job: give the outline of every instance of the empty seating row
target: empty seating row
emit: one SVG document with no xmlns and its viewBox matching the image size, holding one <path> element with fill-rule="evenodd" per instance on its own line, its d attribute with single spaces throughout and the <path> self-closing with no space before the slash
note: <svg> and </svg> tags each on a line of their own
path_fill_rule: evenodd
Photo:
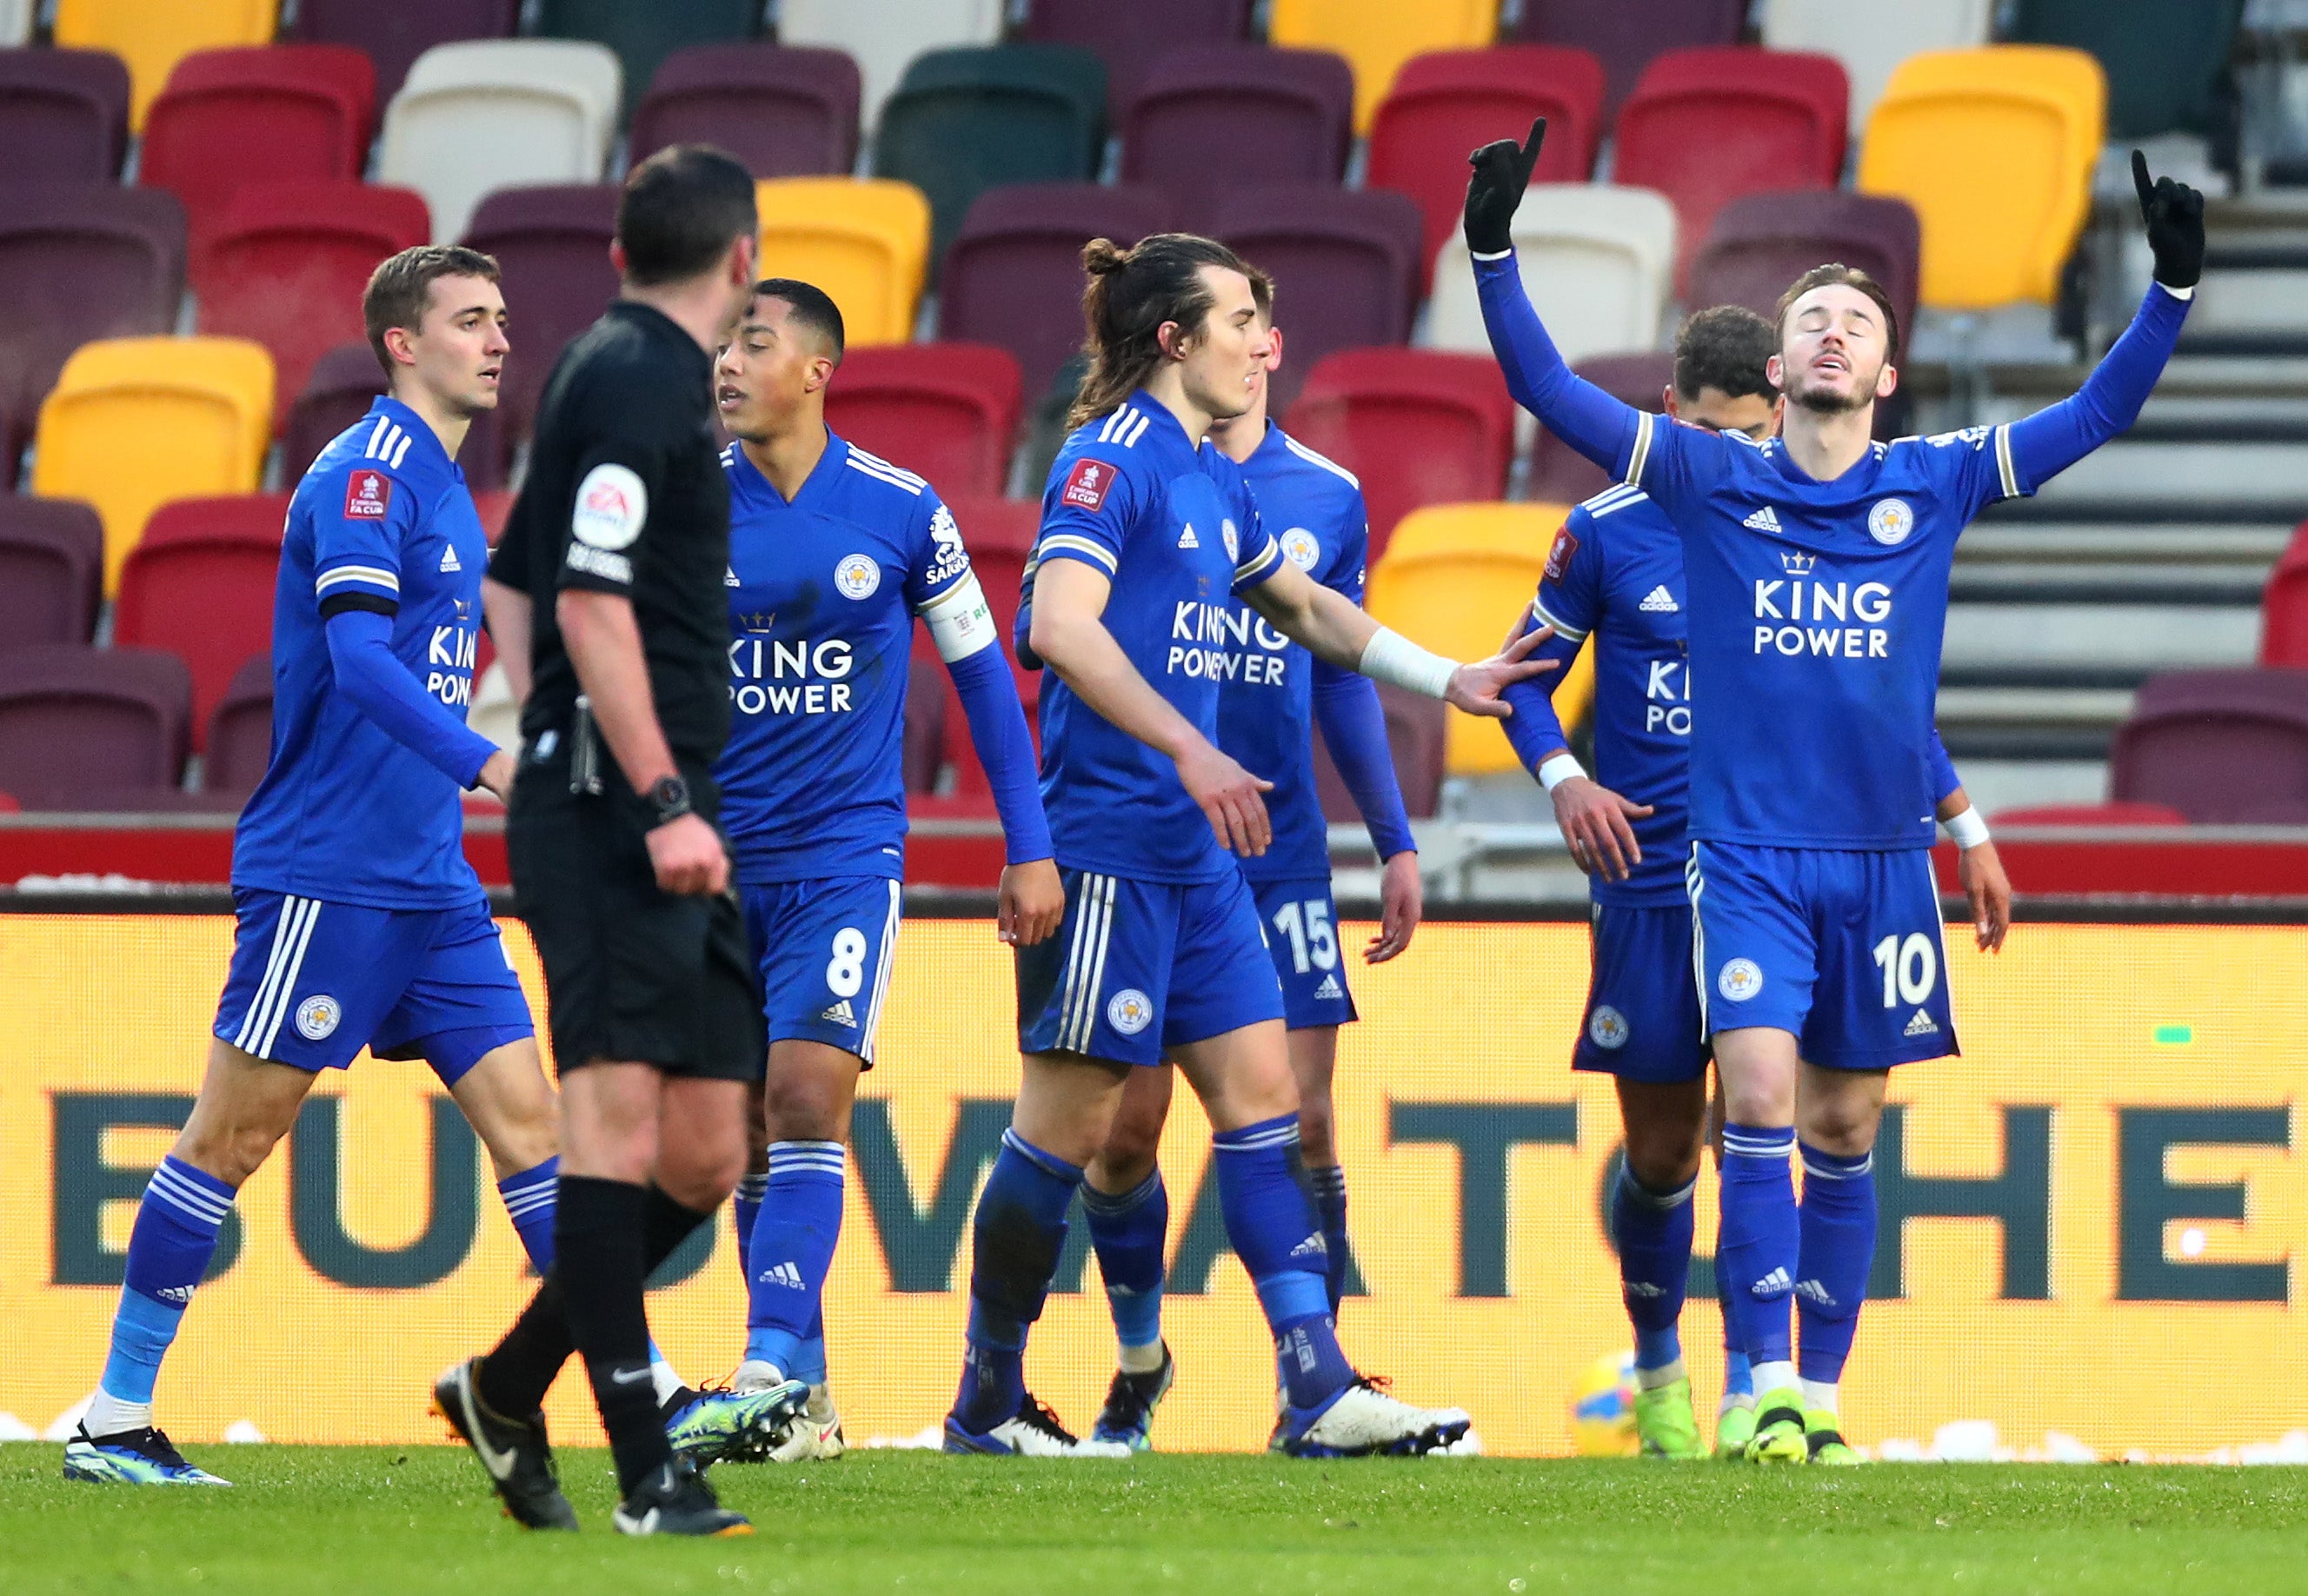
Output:
<svg viewBox="0 0 2308 1596">
<path fill-rule="evenodd" d="M 205 717 L 194 713 L 190 672 L 182 659 L 153 648 L 51 643 L 0 651 L 0 787 L 22 808 L 149 811 L 237 808 L 262 776 L 269 752 L 271 687 L 269 653 L 249 658 Z M 181 786 L 195 726 L 202 732 L 205 770 L 202 793 L 187 794 Z"/>
</svg>

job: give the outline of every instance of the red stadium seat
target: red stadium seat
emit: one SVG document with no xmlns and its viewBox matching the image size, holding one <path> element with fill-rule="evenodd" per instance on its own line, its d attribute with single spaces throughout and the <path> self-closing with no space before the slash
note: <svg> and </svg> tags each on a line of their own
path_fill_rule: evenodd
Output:
<svg viewBox="0 0 2308 1596">
<path fill-rule="evenodd" d="M 1408 194 L 1419 203 L 1425 226 L 1421 258 L 1421 291 L 1430 285 L 1437 252 L 1461 222 L 1467 153 L 1509 130 L 1526 129 L 1537 116 L 1548 118 L 1548 133 L 1532 177 L 1534 182 L 1583 182 L 1590 176 L 1602 131 L 1603 68 L 1587 50 L 1534 45 L 1510 45 L 1484 49 L 1433 52 L 1417 56 L 1404 65 L 1375 116 L 1371 136 L 1366 185 Z"/>
<path fill-rule="evenodd" d="M 1023 571 L 1039 526 L 1040 507 L 1037 501 L 972 496 L 948 501 L 971 556 L 973 567 L 995 619 L 999 643 L 1018 682 L 1029 727 L 1039 738 L 1036 714 L 1041 674 L 1018 669 L 1011 640 L 1020 604 Z M 955 768 L 957 796 L 984 798 L 991 789 L 969 737 L 967 716 L 949 679 L 942 689 L 947 700 L 943 720 L 946 760 Z M 917 658 L 935 659 L 934 651 L 917 649 Z M 926 628 L 916 627 L 917 640 L 926 634 Z"/>
<path fill-rule="evenodd" d="M 248 185 L 235 194 L 194 276 L 201 333 L 245 337 L 265 345 L 275 364 L 277 395 L 297 395 L 317 360 L 333 347 L 364 337 L 360 299 L 369 276 L 383 259 L 430 238 L 430 222 L 424 199 L 412 191 L 344 181 Z"/>
<path fill-rule="evenodd" d="M 1514 451 L 1515 410 L 1495 361 L 1487 356 L 1393 349 L 1345 350 L 1327 357 L 1312 370 L 1283 420 L 1291 436 L 1357 474 L 1371 522 L 1368 559 L 1377 561 L 1395 524 L 1408 511 L 1427 505 L 1503 498 Z"/>
<path fill-rule="evenodd" d="M 1864 269 L 1886 289 L 1899 316 L 1904 335 L 1913 330 L 1920 276 L 1921 234 L 1915 211 L 1902 199 L 1838 190 L 1753 194 L 1727 203 L 1715 216 L 1709 232 L 1692 265 L 1686 302 L 1694 306 L 1738 303 L 1769 317 L 1784 289 L 1810 267 L 1829 260 Z"/>
<path fill-rule="evenodd" d="M 0 495 L 0 651 L 42 643 L 86 643 L 92 634 L 101 596 L 103 560 L 101 523 L 93 509 L 80 501 Z"/>
<path fill-rule="evenodd" d="M 1547 504 L 1579 504 L 1611 486 L 1607 475 L 1550 432 L 1539 430 L 1533 452 L 1526 497 Z M 1674 357 L 1665 351 L 1593 358 L 1575 364 L 1575 373 L 1631 406 L 1656 413 L 1661 410 L 1663 391 L 1673 379 Z"/>
<path fill-rule="evenodd" d="M 2115 800 L 2161 803 L 2181 809 L 2195 824 L 2308 824 L 2308 669 L 2245 669 L 2178 670 L 2152 677 L 2140 689 L 2131 715 L 2117 730 L 2110 753 L 2110 791 Z"/>
<path fill-rule="evenodd" d="M 2296 531 L 2270 575 L 2262 603 L 2263 627 L 2259 662 L 2266 666 L 2308 666 L 2308 522 Z"/>
<path fill-rule="evenodd" d="M 252 655 L 268 652 L 288 494 L 179 500 L 156 512 L 142 539 L 126 558 L 115 608 L 115 642 L 165 651 L 185 660 L 192 676 L 192 732 L 201 738 L 235 674 Z"/>
<path fill-rule="evenodd" d="M 1605 65 L 1606 76 L 1606 116 L 1614 119 L 1647 64 L 1664 51 L 1682 47 L 1729 46 L 1737 42 L 1747 18 L 1750 0 L 1643 0 L 1639 13 L 1631 12 L 1626 0 L 1522 0 L 1516 36 L 1525 40 L 1580 47 L 1593 51 Z"/>
<path fill-rule="evenodd" d="M 244 798 L 255 789 L 269 763 L 273 684 L 270 651 L 251 656 L 237 669 L 205 726 L 202 791 Z"/>
<path fill-rule="evenodd" d="M 2020 807 L 1999 811 L 1992 817 L 1994 826 L 2161 826 L 2187 824 L 2187 817 L 2181 810 L 2164 804 L 2142 802 L 2114 802 L 2093 805 L 2051 805 Z"/>
<path fill-rule="evenodd" d="M 399 91 L 411 63 L 426 49 L 442 43 L 472 39 L 512 37 L 521 16 L 521 0 L 297 0 L 292 36 L 301 40 L 347 45 L 361 48 L 374 61 L 380 103 Z"/>
<path fill-rule="evenodd" d="M 173 655 L 147 649 L 51 644 L 0 652 L 0 786 L 29 810 L 132 807 L 149 795 L 159 805 L 182 796 L 179 785 L 186 752 L 190 685 L 186 666 Z"/>
<path fill-rule="evenodd" d="M 1842 65 L 1830 56 L 1736 47 L 1672 50 L 1659 56 L 1648 66 L 1617 119 L 1614 182 L 1664 192 L 1676 206 L 1680 245 L 1676 281 L 1682 284 L 1716 214 L 1727 202 L 1764 191 L 1834 188 L 1842 172 L 1847 133 L 1849 84 Z"/>
<path fill-rule="evenodd" d="M 481 199 L 463 242 L 497 258 L 512 324 L 512 351 L 501 381 L 501 423 L 509 439 L 527 436 L 547 380 L 564 345 L 599 319 L 617 292 L 617 277 L 609 259 L 619 189 L 614 185 L 543 185 L 502 189 Z"/>
<path fill-rule="evenodd" d="M 199 51 L 180 60 L 146 116 L 138 181 L 175 193 L 185 206 L 195 262 L 224 221 L 233 195 L 251 184 L 292 182 L 358 182 L 375 126 L 375 70 L 364 52 L 339 44 L 303 44 Z"/>
<path fill-rule="evenodd" d="M 631 160 L 636 162 L 665 146 L 685 142 L 710 142 L 737 157 L 757 178 L 848 174 L 855 166 L 859 146 L 860 76 L 857 62 L 841 51 L 747 41 L 685 47 L 665 57 L 634 113 L 631 134 Z"/>
<path fill-rule="evenodd" d="M 1250 0 L 1166 0 L 1160 4 L 1118 4 L 1113 0 L 1034 0 L 1017 35 L 1021 39 L 1082 47 L 1097 53 L 1107 69 L 1109 120 L 1118 125 L 1152 65 L 1163 53 L 1188 44 L 1225 44 L 1244 39 L 1252 8 Z"/>
<path fill-rule="evenodd" d="M 296 484 L 328 443 L 359 421 L 386 388 L 384 375 L 371 348 L 365 341 L 337 345 L 314 361 L 303 389 L 289 404 L 281 425 L 283 483 Z M 508 454 L 500 408 L 474 417 L 456 459 L 477 496 L 504 485 Z"/>
<path fill-rule="evenodd" d="M 1410 818 L 1427 818 L 1436 814 L 1444 772 L 1447 710 L 1443 703 L 1382 682 L 1378 686 L 1398 782 Z M 1313 739 L 1316 789 L 1325 818 L 1335 823 L 1354 824 L 1363 819 L 1318 730 Z"/>
<path fill-rule="evenodd" d="M 1122 123 L 1122 182 L 1158 184 L 1182 194 L 1210 194 L 1244 183 L 1339 183 L 1343 177 L 1353 131 L 1354 84 L 1352 69 L 1342 57 L 1322 51 L 1271 48 L 1253 45 L 1210 45 L 1174 49 L 1155 60 Z"/>
<path fill-rule="evenodd" d="M 118 178 L 126 150 L 130 79 L 125 64 L 108 51 L 63 48 L 0 48 L 0 179 L 11 184 L 114 181 Z"/>
<path fill-rule="evenodd" d="M 935 343 L 871 346 L 848 353 L 826 395 L 826 418 L 831 428 L 864 449 L 927 479 L 940 494 L 996 495 L 1003 487 L 1023 397 L 1019 363 L 1006 350 L 983 343 Z"/>
</svg>

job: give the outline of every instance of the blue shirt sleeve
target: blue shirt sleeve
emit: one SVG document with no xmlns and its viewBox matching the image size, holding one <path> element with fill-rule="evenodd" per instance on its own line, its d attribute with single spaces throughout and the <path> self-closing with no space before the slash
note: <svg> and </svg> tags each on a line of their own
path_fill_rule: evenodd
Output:
<svg viewBox="0 0 2308 1596">
<path fill-rule="evenodd" d="M 1090 444 L 1070 459 L 1055 464 L 1043 496 L 1041 524 L 1028 569 L 1029 575 L 1046 560 L 1066 558 L 1090 565 L 1110 580 L 1116 574 L 1126 534 L 1146 505 L 1149 489 L 1127 468 L 1127 453 L 1118 446 Z"/>
<path fill-rule="evenodd" d="M 1935 727 L 1932 734 L 1929 755 L 1933 772 L 1934 805 L 1942 802 L 1963 785 Z"/>
<path fill-rule="evenodd" d="M 1553 705 L 1552 695 L 1566 677 L 1571 664 L 1601 617 L 1605 586 L 1605 561 L 1599 526 L 1583 507 L 1574 508 L 1551 546 L 1536 600 L 1524 617 L 1518 637 L 1540 625 L 1553 626 L 1555 635 L 1536 651 L 1533 658 L 1555 660 L 1558 669 L 1512 685 L 1502 694 L 1515 712 L 1503 724 L 1520 762 L 1534 774 L 1546 757 L 1568 747 L 1568 737 Z"/>
<path fill-rule="evenodd" d="M 1006 862 L 1012 865 L 1054 857 L 1054 850 L 1039 792 L 1037 763 L 1019 692 L 1006 657 L 997 643 L 947 663 L 968 720 L 972 743 L 986 772 L 1004 834 Z"/>
<path fill-rule="evenodd" d="M 1416 847 L 1393 763 L 1378 685 L 1369 677 L 1316 659 L 1312 670 L 1313 713 L 1333 762 L 1363 816 L 1374 847 L 1382 861 Z M 1323 583 L 1360 607 L 1366 581 L 1368 530 L 1366 508 L 1358 488 L 1351 492 L 1345 512 L 1336 528 L 1335 550 Z"/>
<path fill-rule="evenodd" d="M 412 487 L 373 462 L 363 461 L 315 484 L 308 512 L 313 528 L 316 600 L 323 620 L 355 608 L 387 617 L 399 613 L 400 551 L 419 520 L 419 506 Z"/>
<path fill-rule="evenodd" d="M 910 527 L 910 548 L 905 590 L 906 600 L 917 614 L 921 613 L 972 574 L 969 557 L 955 517 L 932 487 L 924 487 Z"/>
<path fill-rule="evenodd" d="M 2002 496 L 2033 494 L 2053 477 L 2131 427 L 2174 350 L 2191 302 L 2153 281 L 2128 328 L 2092 371 L 2078 393 L 2002 429 Z"/>
<path fill-rule="evenodd" d="M 1287 561 L 1279 542 L 1266 524 L 1249 484 L 1237 474 L 1228 496 L 1236 515 L 1236 565 L 1231 590 L 1236 596 L 1271 579 Z"/>
<path fill-rule="evenodd" d="M 423 689 L 409 670 L 392 651 L 392 617 L 361 605 L 350 605 L 332 614 L 326 623 L 326 638 L 336 688 L 366 718 L 466 789 L 471 788 L 496 746 Z"/>
</svg>

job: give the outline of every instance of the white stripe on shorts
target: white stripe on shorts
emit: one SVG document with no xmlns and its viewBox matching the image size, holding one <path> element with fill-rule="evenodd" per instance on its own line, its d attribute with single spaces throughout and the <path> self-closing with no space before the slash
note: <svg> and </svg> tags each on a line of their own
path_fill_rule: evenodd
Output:
<svg viewBox="0 0 2308 1596">
<path fill-rule="evenodd" d="M 889 902 L 879 962 L 861 1036 L 860 1057 L 867 1063 L 873 1063 L 878 1027 L 890 981 L 901 920 L 901 885 L 897 880 L 889 881 Z"/>
<path fill-rule="evenodd" d="M 280 984 L 259 1046 L 250 1050 L 257 1057 L 270 1058 L 281 1024 L 288 1014 L 304 957 L 322 906 L 318 900 L 305 900 L 308 910 L 304 915 Z"/>
<path fill-rule="evenodd" d="M 232 1043 L 242 1051 L 254 1053 L 297 936 L 297 924 L 308 903 L 317 910 L 317 902 L 293 896 L 284 896 L 276 924 L 275 935 L 260 985 L 245 1014 L 243 1022 Z"/>
</svg>

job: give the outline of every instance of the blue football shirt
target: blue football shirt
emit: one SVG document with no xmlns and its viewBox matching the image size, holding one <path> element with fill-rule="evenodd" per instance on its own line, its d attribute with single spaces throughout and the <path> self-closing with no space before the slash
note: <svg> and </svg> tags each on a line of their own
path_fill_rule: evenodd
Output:
<svg viewBox="0 0 2308 1596">
<path fill-rule="evenodd" d="M 1102 621 L 1139 673 L 1208 738 L 1219 740 L 1220 693 L 1230 656 L 1246 639 L 1231 597 L 1273 576 L 1284 556 L 1280 543 L 1269 534 L 1242 470 L 1206 441 L 1189 440 L 1176 417 L 1141 391 L 1113 412 L 1077 428 L 1060 448 L 1046 486 L 1040 530 L 1026 575 L 1028 602 L 1036 570 L 1054 558 L 1090 564 L 1113 583 Z M 1186 883 L 1222 879 L 1238 867 L 1180 781 L 1171 759 L 1104 720 L 1050 670 L 1040 695 L 1042 794 L 1059 864 L 1141 880 Z"/>
<path fill-rule="evenodd" d="M 914 617 L 969 627 L 989 645 L 995 637 L 956 521 L 926 480 L 830 435 L 823 455 L 789 504 L 733 443 L 721 455 L 732 497 L 728 579 L 731 734 L 714 772 L 722 789 L 720 820 L 734 846 L 739 881 L 756 885 L 852 874 L 901 879 L 907 824 L 901 756 Z"/>
<path fill-rule="evenodd" d="M 272 640 L 274 697 L 270 764 L 237 825 L 232 884 L 350 904 L 406 910 L 455 907 L 484 895 L 461 848 L 461 795 L 453 780 L 391 736 L 337 690 L 321 608 L 323 600 L 348 596 L 393 614 L 392 652 L 431 695 L 462 719 L 469 711 L 481 619 L 479 589 L 489 550 L 462 473 L 422 418 L 391 397 L 379 397 L 363 419 L 326 445 L 297 487 L 289 508 L 277 584 Z"/>
</svg>

